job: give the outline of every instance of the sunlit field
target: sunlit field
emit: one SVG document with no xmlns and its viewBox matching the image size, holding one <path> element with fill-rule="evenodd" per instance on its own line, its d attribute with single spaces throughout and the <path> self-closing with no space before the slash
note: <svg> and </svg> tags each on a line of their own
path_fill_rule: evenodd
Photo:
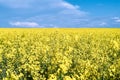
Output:
<svg viewBox="0 0 120 80">
<path fill-rule="evenodd" d="M 106 28 L 90 28 L 92 29 L 86 28 L 40 28 L 28 28 L 30 29 L 24 28 L 15 28 L 10 28 L 12 29 L 5 28 L 1 28 L 0 31 L 0 80 L 120 80 L 120 29 Z"/>
</svg>

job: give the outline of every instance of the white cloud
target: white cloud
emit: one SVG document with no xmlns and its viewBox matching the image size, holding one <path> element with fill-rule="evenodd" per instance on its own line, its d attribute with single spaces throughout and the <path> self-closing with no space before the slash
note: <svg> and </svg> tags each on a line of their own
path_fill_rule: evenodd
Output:
<svg viewBox="0 0 120 80">
<path fill-rule="evenodd" d="M 4 0 L 0 0 L 0 2 L 1 4 L 10 8 L 29 8 L 25 10 L 27 11 L 25 12 L 28 12 L 32 10 L 33 11 L 35 12 L 38 11 L 36 12 L 40 11 L 44 12 L 45 11 L 52 11 L 50 12 L 55 11 L 60 10 L 58 11 L 67 10 L 71 10 L 71 12 L 72 12 L 76 11 L 74 12 L 81 11 L 80 9 L 79 11 L 79 6 L 77 5 L 73 5 L 63 0 L 7 0 L 9 1 Z"/>
<path fill-rule="evenodd" d="M 76 9 L 80 7 L 76 5 L 75 6 L 69 3 L 62 1 L 64 2 L 59 3 L 59 5 L 57 5 L 68 9 Z"/>
<path fill-rule="evenodd" d="M 10 25 L 17 27 L 39 27 L 39 24 L 35 22 L 21 22 L 17 21 L 19 22 L 10 22 Z"/>
<path fill-rule="evenodd" d="M 120 23 L 120 17 L 114 17 L 112 18 L 115 22 Z"/>
<path fill-rule="evenodd" d="M 10 21 L 14 21 L 11 23 L 9 23 L 13 26 L 33 26 L 37 24 L 29 23 L 30 22 L 34 22 L 41 23 L 40 25 L 48 27 L 48 26 L 53 27 L 63 27 L 80 26 L 77 24 L 79 23 L 75 21 L 77 20 L 75 19 L 80 20 L 78 19 L 83 20 L 83 18 L 85 18 L 88 14 L 87 12 L 80 9 L 80 6 L 71 4 L 63 0 L 10 0 L 8 1 L 4 0 L 0 0 L 0 3 L 2 3 L 2 5 L 9 7 L 13 12 L 11 16 L 13 16 L 12 20 L 7 21 L 9 22 Z M 17 19 L 13 17 L 16 17 L 16 14 L 18 18 Z M 13 22 L 15 21 L 19 21 L 17 22 Z M 22 22 L 19 22 L 20 20 Z M 82 20 L 81 23 L 83 22 Z"/>
<path fill-rule="evenodd" d="M 113 17 L 112 19 L 107 17 L 105 19 L 104 17 L 100 18 L 95 17 L 91 16 L 89 16 L 89 13 L 85 11 L 80 9 L 80 6 L 71 4 L 67 2 L 64 0 L 0 0 L 0 5 L 6 9 L 8 10 L 4 10 L 1 12 L 5 14 L 5 15 L 1 14 L 1 16 L 6 17 L 7 14 L 8 15 L 7 11 L 9 11 L 9 13 L 10 17 L 6 19 L 2 20 L 3 21 L 7 23 L 7 21 L 11 26 L 20 27 L 43 27 L 41 26 L 50 27 L 85 27 L 91 27 L 104 26 L 108 26 L 112 24 L 116 24 L 120 23 L 120 17 Z M 104 4 L 97 4 L 97 6 L 104 6 Z M 9 21 L 13 21 L 11 22 L 9 23 Z M 40 24 L 40 25 L 38 24 L 39 22 Z M 7 26 L 9 26 L 8 24 Z M 18 18 L 15 18 L 16 17 Z"/>
<path fill-rule="evenodd" d="M 115 19 L 120 19 L 119 17 L 113 17 L 112 19 L 117 20 Z"/>
<path fill-rule="evenodd" d="M 8 1 L 4 0 L 0 0 L 0 3 L 3 3 L 1 4 L 12 8 L 27 8 L 25 7 L 29 8 L 33 8 L 37 7 L 38 10 L 40 7 L 44 8 L 48 8 L 48 5 L 50 9 L 52 6 L 52 8 L 55 7 L 53 8 L 57 7 L 58 9 L 58 7 L 70 9 L 75 9 L 80 7 L 76 5 L 75 6 L 69 3 L 64 1 L 65 0 L 6 0 Z"/>
<path fill-rule="evenodd" d="M 117 19 L 116 22 L 120 23 L 120 19 Z"/>
<path fill-rule="evenodd" d="M 98 25 L 102 26 L 106 26 L 108 24 L 106 22 L 102 22 Z"/>
</svg>

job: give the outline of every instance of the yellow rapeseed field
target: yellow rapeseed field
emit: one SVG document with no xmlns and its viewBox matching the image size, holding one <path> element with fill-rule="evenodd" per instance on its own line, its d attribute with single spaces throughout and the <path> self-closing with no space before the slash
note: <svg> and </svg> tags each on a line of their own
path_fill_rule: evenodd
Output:
<svg viewBox="0 0 120 80">
<path fill-rule="evenodd" d="M 120 80 L 120 29 L 106 28 L 90 28 L 92 29 L 86 28 L 40 28 L 15 28 L 10 29 L 8 28 L 1 28 L 0 31 L 0 80 Z"/>
</svg>

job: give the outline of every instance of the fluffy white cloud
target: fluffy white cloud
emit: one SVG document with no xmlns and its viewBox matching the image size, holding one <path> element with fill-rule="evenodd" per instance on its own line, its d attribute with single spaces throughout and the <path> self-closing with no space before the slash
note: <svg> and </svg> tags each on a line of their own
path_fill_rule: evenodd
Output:
<svg viewBox="0 0 120 80">
<path fill-rule="evenodd" d="M 17 27 L 40 27 L 40 25 L 38 23 L 34 22 L 21 22 L 17 21 L 19 22 L 10 22 L 11 25 Z"/>
<path fill-rule="evenodd" d="M 4 0 L 0 0 L 0 3 L 3 3 L 1 4 L 9 7 L 12 8 L 27 8 L 25 7 L 30 8 L 38 8 L 36 9 L 45 8 L 55 8 L 58 7 L 56 8 L 60 7 L 58 8 L 62 7 L 60 8 L 74 9 L 79 8 L 79 6 L 75 5 L 75 6 L 66 2 L 63 0 L 6 0 L 8 1 Z"/>
<path fill-rule="evenodd" d="M 117 19 L 116 22 L 120 23 L 120 19 Z"/>
<path fill-rule="evenodd" d="M 12 16 L 14 17 L 10 20 L 7 22 L 11 21 L 11 22 L 18 21 L 22 21 L 22 23 L 22 25 L 32 26 L 27 24 L 29 23 L 27 22 L 34 22 L 41 23 L 40 25 L 48 27 L 50 27 L 48 26 L 52 27 L 51 24 L 52 24 L 58 27 L 74 27 L 79 26 L 78 23 L 80 22 L 80 23 L 84 22 L 82 21 L 84 17 L 86 17 L 88 13 L 87 12 L 80 9 L 80 6 L 76 5 L 73 5 L 63 0 L 10 0 L 8 1 L 4 0 L 0 0 L 0 3 L 2 3 L 2 5 L 9 7 L 13 12 L 11 15 Z M 21 23 L 21 22 L 16 22 L 17 24 L 18 25 L 11 23 L 10 24 L 10 25 L 15 26 L 19 26 Z M 19 18 L 15 19 L 14 16 L 17 17 L 16 16 L 17 14 Z M 76 22 L 76 20 L 80 20 L 80 21 Z M 14 12 L 14 14 L 13 16 L 13 14 Z M 26 23 L 23 23 L 24 22 Z"/>
<path fill-rule="evenodd" d="M 115 22 L 120 23 L 120 17 L 114 17 L 112 18 Z"/>
<path fill-rule="evenodd" d="M 102 17 L 98 18 L 93 16 L 90 16 L 88 12 L 85 11 L 80 9 L 80 6 L 71 4 L 67 2 L 64 0 L 0 0 L 0 4 L 2 8 L 1 12 L 2 12 L 0 16 L 1 17 L 3 18 L 2 21 L 3 24 L 7 24 L 7 25 L 7 27 L 11 25 L 11 26 L 26 27 L 43 27 L 41 26 L 48 27 L 88 27 L 111 26 L 116 25 L 120 23 L 120 17 L 113 17 L 112 19 L 109 17 Z M 9 18 L 6 18 L 8 14 L 7 11 L 9 12 Z M 101 6 L 104 4 L 99 4 L 96 6 Z M 40 24 L 40 25 L 38 24 L 39 22 Z M 11 20 L 11 23 L 8 22 L 10 22 Z M 8 24 L 6 23 L 10 23 Z M 17 21 L 19 22 L 16 22 Z"/>
<path fill-rule="evenodd" d="M 80 7 L 76 5 L 73 5 L 69 3 L 63 1 L 59 2 L 61 3 L 53 4 L 58 7 L 62 7 L 68 9 L 76 9 Z"/>
</svg>

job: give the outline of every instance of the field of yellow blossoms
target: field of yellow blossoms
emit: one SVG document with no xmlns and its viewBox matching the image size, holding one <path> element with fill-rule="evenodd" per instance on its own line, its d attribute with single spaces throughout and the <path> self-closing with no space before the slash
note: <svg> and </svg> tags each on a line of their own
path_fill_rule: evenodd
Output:
<svg viewBox="0 0 120 80">
<path fill-rule="evenodd" d="M 106 28 L 97 28 L 99 29 L 91 28 L 93 29 L 85 28 L 71 28 L 73 29 L 67 28 L 44 28 L 40 29 L 34 28 L 23 28 L 25 29 L 19 28 L 14 28 L 10 29 L 6 28 L 1 28 L 0 31 L 0 80 L 120 80 L 120 29 Z"/>
</svg>

